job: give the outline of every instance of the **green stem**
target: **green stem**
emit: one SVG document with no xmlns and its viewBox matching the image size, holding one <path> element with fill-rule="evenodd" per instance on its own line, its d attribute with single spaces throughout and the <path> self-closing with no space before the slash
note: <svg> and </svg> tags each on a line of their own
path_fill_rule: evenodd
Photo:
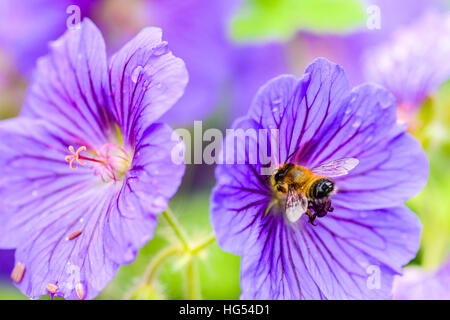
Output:
<svg viewBox="0 0 450 320">
<path fill-rule="evenodd" d="M 192 258 L 191 258 L 187 265 L 186 270 L 186 276 L 187 284 L 186 282 L 187 288 L 187 298 L 190 300 L 195 300 L 200 298 L 200 293 L 197 276 L 198 276 L 197 270 L 194 259 Z"/>
<path fill-rule="evenodd" d="M 145 285 L 152 285 L 156 279 L 157 273 L 161 266 L 166 260 L 172 256 L 183 252 L 183 248 L 177 247 L 169 247 L 159 252 L 154 258 L 148 266 L 144 274 L 143 279 L 139 284 L 135 286 L 125 294 L 125 299 L 130 300 L 133 296 L 134 293 L 138 290 L 141 285 L 141 283 L 145 283 Z"/>
<path fill-rule="evenodd" d="M 183 250 L 179 247 L 169 247 L 159 252 L 152 261 L 147 270 L 145 274 L 146 284 L 151 285 L 153 281 L 155 281 L 157 273 L 160 267 L 165 261 L 167 259 L 172 256 L 183 252 Z"/>
<path fill-rule="evenodd" d="M 197 254 L 199 252 L 214 242 L 215 242 L 216 239 L 215 239 L 214 235 L 210 235 L 207 239 L 195 247 L 190 250 L 190 253 L 193 255 Z"/>
<path fill-rule="evenodd" d="M 152 285 L 156 280 L 161 265 L 166 262 L 167 259 L 174 255 L 186 253 L 190 255 L 186 268 L 187 290 L 187 297 L 190 299 L 195 299 L 200 296 L 200 291 L 197 276 L 197 270 L 194 259 L 195 255 L 211 244 L 215 241 L 214 235 L 211 235 L 199 244 L 193 247 L 190 244 L 183 228 L 169 207 L 162 213 L 162 214 L 182 244 L 182 248 L 178 245 L 166 248 L 158 253 L 151 262 L 147 268 L 141 283 L 145 283 L 147 285 Z M 131 289 L 125 298 L 130 299 L 139 287 Z"/>
<path fill-rule="evenodd" d="M 173 213 L 169 207 L 162 213 L 162 214 L 169 224 L 179 239 L 182 243 L 185 249 L 189 249 L 189 243 L 187 239 L 187 237 L 182 227 Z"/>
</svg>

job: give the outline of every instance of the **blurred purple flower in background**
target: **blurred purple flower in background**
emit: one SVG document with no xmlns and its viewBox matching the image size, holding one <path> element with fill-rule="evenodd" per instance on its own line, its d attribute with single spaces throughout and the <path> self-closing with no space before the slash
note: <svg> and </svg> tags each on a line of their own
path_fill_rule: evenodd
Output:
<svg viewBox="0 0 450 320">
<path fill-rule="evenodd" d="M 1 49 L 7 51 L 13 61 L 14 65 L 18 66 L 21 72 L 29 76 L 38 58 L 48 52 L 48 42 L 57 39 L 67 29 L 66 22 L 69 16 L 66 12 L 68 6 L 73 5 L 79 6 L 83 17 L 87 16 L 94 4 L 100 1 L 82 0 L 61 0 L 57 1 L 47 0 L 19 1 L 11 0 L 4 0 L 0 2 L 0 45 Z"/>
<path fill-rule="evenodd" d="M 437 271 L 427 271 L 415 266 L 409 267 L 406 268 L 403 276 L 396 276 L 394 280 L 393 294 L 393 298 L 399 300 L 450 300 L 450 259 L 448 259 Z"/>
<path fill-rule="evenodd" d="M 380 10 L 380 29 L 361 29 L 347 34 L 337 35 L 303 32 L 299 33 L 299 39 L 304 42 L 306 55 L 310 59 L 319 56 L 326 56 L 342 65 L 349 74 L 349 78 L 352 84 L 358 84 L 367 81 L 372 81 L 382 84 L 395 95 L 402 117 L 405 113 L 406 120 L 410 120 L 406 116 L 408 112 L 415 111 L 429 94 L 449 78 L 449 40 L 448 15 L 433 12 L 444 9 L 444 4 L 442 0 L 423 1 L 417 0 L 413 1 L 401 0 L 396 1 L 380 0 L 368 1 L 368 5 L 377 5 Z"/>
<path fill-rule="evenodd" d="M 101 33 L 90 20 L 86 19 L 76 28 L 70 29 L 60 38 L 50 44 L 50 54 L 38 60 L 37 67 L 20 117 L 0 123 L 0 194 L 2 211 L 0 215 L 0 248 L 16 248 L 16 264 L 11 276 L 23 293 L 34 299 L 48 293 L 70 299 L 90 299 L 96 296 L 114 276 L 119 266 L 133 261 L 139 248 L 151 239 L 157 222 L 156 215 L 163 211 L 181 183 L 184 167 L 171 162 L 171 151 L 179 141 L 175 141 L 168 126 L 156 122 L 182 95 L 188 79 L 183 60 L 172 56 L 159 28 L 146 28 L 107 61 L 105 46 Z"/>
<path fill-rule="evenodd" d="M 277 43 L 245 44 L 235 44 L 228 34 L 228 25 L 235 8 L 240 4 L 241 0 L 221 0 L 217 1 L 203 0 L 190 0 L 181 2 L 176 0 L 146 1 L 148 17 L 145 23 L 162 27 L 168 40 L 172 45 L 173 52 L 185 60 L 190 76 L 190 80 L 185 94 L 175 106 L 167 114 L 164 119 L 171 123 L 191 125 L 193 120 L 200 120 L 212 115 L 218 107 L 225 106 L 226 120 L 244 114 L 256 90 L 266 81 L 276 75 L 287 71 L 284 54 L 281 44 Z"/>
<path fill-rule="evenodd" d="M 231 123 L 236 117 L 245 115 L 254 96 L 260 87 L 270 79 L 280 74 L 286 73 L 288 69 L 288 65 L 284 50 L 282 43 L 272 42 L 261 44 L 254 44 L 236 45 L 233 51 L 232 75 L 230 77 L 230 100 L 228 101 L 229 109 L 227 110 L 228 122 Z"/>
<path fill-rule="evenodd" d="M 184 1 L 170 0 L 133 0 L 95 1 L 80 0 L 74 1 L 58 1 L 41 0 L 37 1 L 7 1 L 3 3 L 2 18 L 0 22 L 0 48 L 8 50 L 14 64 L 18 63 L 22 74 L 29 75 L 38 57 L 46 53 L 49 40 L 54 40 L 65 31 L 68 17 L 66 10 L 69 5 L 79 5 L 82 17 L 89 17 L 95 21 L 105 33 L 105 37 L 111 45 L 110 49 L 114 50 L 120 47 L 125 40 L 145 26 L 156 26 L 162 28 L 173 52 L 184 59 L 191 77 L 185 94 L 164 117 L 165 121 L 180 125 L 191 125 L 193 120 L 202 120 L 212 115 L 220 107 L 224 107 L 227 114 L 231 114 L 231 118 L 244 114 L 247 107 L 258 87 L 275 75 L 288 71 L 282 46 L 278 43 L 236 44 L 228 35 L 228 25 L 231 15 L 241 2 L 240 0 L 188 0 Z M 265 59 L 270 57 L 270 63 Z"/>
<path fill-rule="evenodd" d="M 406 113 L 414 113 L 424 100 L 428 96 L 450 77 L 450 14 L 440 14 L 433 12 L 429 12 L 413 24 L 399 29 L 394 32 L 391 41 L 379 45 L 366 53 L 365 64 L 367 78 L 383 85 L 395 94 L 401 110 Z"/>
<path fill-rule="evenodd" d="M 270 159 L 259 159 L 259 164 L 249 164 L 250 147 L 233 149 L 239 160 L 246 160 L 245 164 L 219 165 L 216 169 L 217 184 L 213 191 L 211 203 L 211 219 L 217 239 L 222 249 L 241 256 L 241 281 L 242 299 L 327 299 L 390 298 L 393 276 L 402 272 L 402 266 L 415 257 L 420 243 L 421 224 L 416 216 L 403 203 L 424 188 L 428 174 L 428 160 L 417 140 L 405 132 L 405 126 L 397 125 L 395 98 L 384 89 L 375 85 L 365 84 L 352 89 L 342 68 L 324 59 L 318 59 L 309 66 L 301 79 L 291 76 L 281 76 L 272 80 L 260 89 L 247 115 L 235 121 L 233 129 L 279 129 L 278 154 Z M 291 222 L 286 218 L 285 205 L 272 186 L 270 177 L 260 173 L 264 163 L 269 160 L 272 168 L 282 164 L 291 153 L 295 153 L 290 161 L 310 169 L 329 161 L 349 157 L 358 159 L 360 164 L 348 174 L 334 179 L 338 192 L 330 198 L 335 210 L 319 220 L 317 226 L 312 226 L 305 214 L 297 222 Z M 249 138 L 248 146 L 264 147 L 268 141 Z M 226 158 L 229 150 L 225 149 Z M 257 150 L 257 154 L 265 153 Z"/>
</svg>

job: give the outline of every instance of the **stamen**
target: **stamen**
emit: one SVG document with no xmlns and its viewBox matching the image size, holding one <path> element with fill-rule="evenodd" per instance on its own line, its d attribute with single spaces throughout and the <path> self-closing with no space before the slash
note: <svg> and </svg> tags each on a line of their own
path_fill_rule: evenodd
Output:
<svg viewBox="0 0 450 320">
<path fill-rule="evenodd" d="M 11 278 L 15 283 L 19 283 L 22 281 L 25 271 L 25 266 L 23 263 L 19 262 L 18 262 L 14 268 L 11 274 Z"/>
<path fill-rule="evenodd" d="M 86 292 L 85 294 L 85 289 L 83 284 L 81 283 L 77 283 L 75 287 L 75 290 L 77 295 L 80 300 L 84 300 L 85 296 Z"/>
<path fill-rule="evenodd" d="M 78 230 L 76 230 L 70 233 L 67 238 L 68 240 L 72 240 L 75 239 L 82 234 L 82 230 L 80 229 Z"/>
<path fill-rule="evenodd" d="M 69 155 L 65 157 L 65 160 L 70 163 L 69 164 L 72 170 L 73 169 L 77 169 L 77 167 L 74 167 L 73 164 L 75 161 L 82 165 L 85 165 L 86 163 L 80 160 L 80 155 L 78 154 L 82 151 L 86 151 L 87 150 L 85 146 L 82 146 L 77 149 L 77 151 L 75 151 L 73 146 L 69 146 L 68 148 L 72 155 Z"/>
<path fill-rule="evenodd" d="M 48 292 L 52 293 L 50 294 L 55 294 L 58 289 L 58 286 L 54 284 L 50 283 L 48 283 L 46 288 Z"/>
<path fill-rule="evenodd" d="M 87 151 L 86 146 L 81 146 L 75 151 L 74 146 L 69 146 L 68 148 L 72 155 L 65 156 L 65 160 L 69 163 L 71 169 L 77 169 L 76 162 L 82 165 L 90 163 L 90 167 L 94 170 L 94 174 L 100 177 L 105 182 L 121 180 L 130 166 L 131 164 L 132 158 L 123 147 L 108 143 L 92 151 L 93 157 L 88 157 L 81 154 L 82 151 Z"/>
</svg>

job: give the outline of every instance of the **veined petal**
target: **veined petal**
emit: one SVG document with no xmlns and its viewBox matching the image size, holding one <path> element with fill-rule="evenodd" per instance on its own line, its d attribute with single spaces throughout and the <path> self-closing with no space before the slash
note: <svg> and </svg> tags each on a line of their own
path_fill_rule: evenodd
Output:
<svg viewBox="0 0 450 320">
<path fill-rule="evenodd" d="M 148 242 L 153 236 L 153 232 L 157 222 L 156 215 L 165 210 L 171 197 L 175 194 L 181 182 L 185 167 L 184 163 L 178 164 L 171 159 L 172 151 L 176 146 L 181 155 L 184 151 L 184 144 L 168 125 L 154 124 L 146 130 L 138 143 L 132 165 L 120 193 L 120 197 L 115 204 L 117 208 L 107 216 L 105 228 L 105 246 L 111 259 L 120 264 L 129 263 L 134 260 L 138 249 Z"/>
<path fill-rule="evenodd" d="M 32 83 L 27 95 L 22 111 L 22 116 L 35 117 L 45 119 L 72 136 L 74 140 L 89 147 L 104 144 L 108 137 L 114 129 L 110 115 L 107 109 L 107 98 L 104 93 L 107 86 L 107 71 L 105 46 L 102 35 L 98 29 L 90 20 L 85 18 L 79 27 L 70 29 L 60 38 L 50 44 L 50 54 L 38 60 L 37 66 Z"/>
<path fill-rule="evenodd" d="M 183 93 L 188 80 L 187 72 L 183 61 L 173 56 L 169 50 L 167 42 L 163 41 L 161 29 L 152 27 L 144 29 L 133 39 L 129 42 L 111 58 L 109 69 L 109 88 L 113 101 L 113 112 L 120 128 L 126 137 L 130 136 L 134 126 L 139 123 L 141 127 L 145 128 L 158 119 L 180 98 Z"/>
<path fill-rule="evenodd" d="M 359 164 L 346 175 L 335 179 L 338 190 L 337 194 L 333 197 L 333 201 L 351 209 L 372 209 L 394 207 L 402 204 L 422 190 L 426 183 L 428 175 L 428 161 L 419 142 L 414 138 L 405 132 L 405 127 L 397 124 L 396 109 L 394 97 L 384 89 L 378 86 L 370 84 L 366 84 L 355 88 L 345 100 L 330 125 L 320 131 L 310 144 L 310 149 L 302 153 L 304 158 L 299 160 L 312 168 L 328 161 L 348 157 L 359 159 Z"/>
<path fill-rule="evenodd" d="M 71 298 L 77 297 L 75 286 L 82 286 L 84 294 L 80 298 L 94 298 L 113 277 L 119 266 L 108 258 L 103 245 L 103 226 L 105 218 L 114 208 L 113 201 L 117 194 L 116 185 L 103 183 L 93 175 L 90 169 L 82 167 L 72 171 L 64 159 L 67 141 L 62 131 L 45 121 L 21 118 L 4 121 L 0 126 L 1 146 L 1 176 L 0 187 L 3 196 L 2 204 L 0 246 L 16 248 L 16 262 L 25 265 L 25 273 L 18 286 L 27 295 L 35 298 L 48 293 L 47 284 L 59 286 L 55 294 Z"/>
<path fill-rule="evenodd" d="M 248 248 L 242 262 L 242 284 L 243 298 L 250 299 L 385 299 L 390 298 L 393 276 L 400 271 L 400 267 L 414 257 L 419 245 L 421 225 L 417 217 L 404 206 L 385 210 L 357 212 L 338 208 L 331 218 L 315 227 L 308 223 L 305 216 L 293 225 L 288 225 L 274 217 L 271 221 L 264 219 L 260 221 L 261 239 Z"/>
<path fill-rule="evenodd" d="M 257 122 L 246 117 L 236 119 L 232 127 L 236 135 L 227 135 L 222 149 L 219 158 L 223 159 L 224 164 L 218 165 L 216 169 L 216 176 L 217 184 L 213 191 L 211 199 L 211 222 L 216 232 L 217 241 L 226 250 L 238 254 L 244 254 L 246 245 L 252 245 L 250 240 L 255 234 L 255 222 L 263 216 L 272 198 L 272 194 L 269 175 L 261 176 L 262 162 L 269 160 L 264 158 L 266 150 L 262 151 L 264 146 L 258 135 L 258 130 L 262 128 Z M 265 147 L 270 148 L 270 144 Z"/>
<path fill-rule="evenodd" d="M 249 111 L 249 116 L 261 124 L 262 128 L 270 128 L 279 129 L 280 136 L 279 147 L 280 151 L 279 158 L 279 163 L 283 163 L 287 156 L 297 149 L 306 151 L 311 140 L 315 138 L 320 130 L 327 127 L 340 108 L 343 98 L 350 92 L 349 84 L 344 71 L 341 67 L 322 58 L 318 58 L 305 71 L 305 75 L 297 81 L 294 76 L 282 76 L 272 80 L 260 89 Z"/>
</svg>

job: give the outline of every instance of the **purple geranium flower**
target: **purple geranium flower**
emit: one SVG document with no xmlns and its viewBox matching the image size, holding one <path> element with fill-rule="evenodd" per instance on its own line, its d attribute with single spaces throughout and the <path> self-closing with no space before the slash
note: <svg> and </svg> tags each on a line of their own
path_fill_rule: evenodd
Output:
<svg viewBox="0 0 450 320">
<path fill-rule="evenodd" d="M 367 84 L 351 89 L 342 67 L 321 58 L 310 64 L 302 78 L 286 75 L 274 79 L 260 89 L 246 117 L 236 120 L 232 128 L 246 130 L 280 130 L 275 146 L 266 144 L 271 140 L 249 134 L 247 148 L 224 149 L 227 161 L 230 155 L 246 163 L 219 165 L 216 170 L 217 183 L 212 195 L 211 219 L 218 242 L 223 249 L 241 256 L 241 279 L 242 299 L 319 299 L 388 298 L 391 294 L 393 276 L 401 272 L 403 266 L 415 256 L 419 246 L 421 225 L 417 217 L 403 203 L 424 188 L 428 173 L 428 161 L 419 143 L 405 131 L 405 126 L 397 125 L 395 102 L 392 95 L 379 86 Z M 263 175 L 261 170 L 270 165 L 276 169 L 291 155 L 287 162 L 310 169 L 333 160 L 352 158 L 359 160 L 359 164 L 351 170 L 358 161 L 352 160 L 349 167 L 342 167 L 344 173 L 349 170 L 348 174 L 332 178 L 337 194 L 317 202 L 308 197 L 307 205 L 311 214 L 321 217 L 314 221 L 304 213 L 298 220 L 286 215 L 286 193 L 274 190 L 274 176 Z M 275 150 L 270 157 L 264 157 L 266 147 Z M 225 146 L 234 138 L 227 135 Z"/>
<path fill-rule="evenodd" d="M 0 248 L 16 248 L 16 263 L 12 277 L 22 291 L 33 298 L 49 293 L 71 299 L 90 299 L 96 296 L 114 276 L 119 266 L 133 261 L 138 249 L 153 237 L 157 214 L 163 211 L 180 184 L 185 167 L 171 162 L 171 150 L 179 141 L 172 136 L 173 131 L 167 126 L 157 122 L 158 118 L 174 104 L 182 94 L 187 82 L 187 73 L 183 61 L 172 55 L 158 28 L 146 28 L 107 61 L 104 41 L 100 32 L 90 20 L 85 19 L 78 28 L 68 31 L 50 46 L 50 54 L 40 59 L 20 117 L 0 123 L 0 194 L 1 203 L 0 222 Z"/>
</svg>

